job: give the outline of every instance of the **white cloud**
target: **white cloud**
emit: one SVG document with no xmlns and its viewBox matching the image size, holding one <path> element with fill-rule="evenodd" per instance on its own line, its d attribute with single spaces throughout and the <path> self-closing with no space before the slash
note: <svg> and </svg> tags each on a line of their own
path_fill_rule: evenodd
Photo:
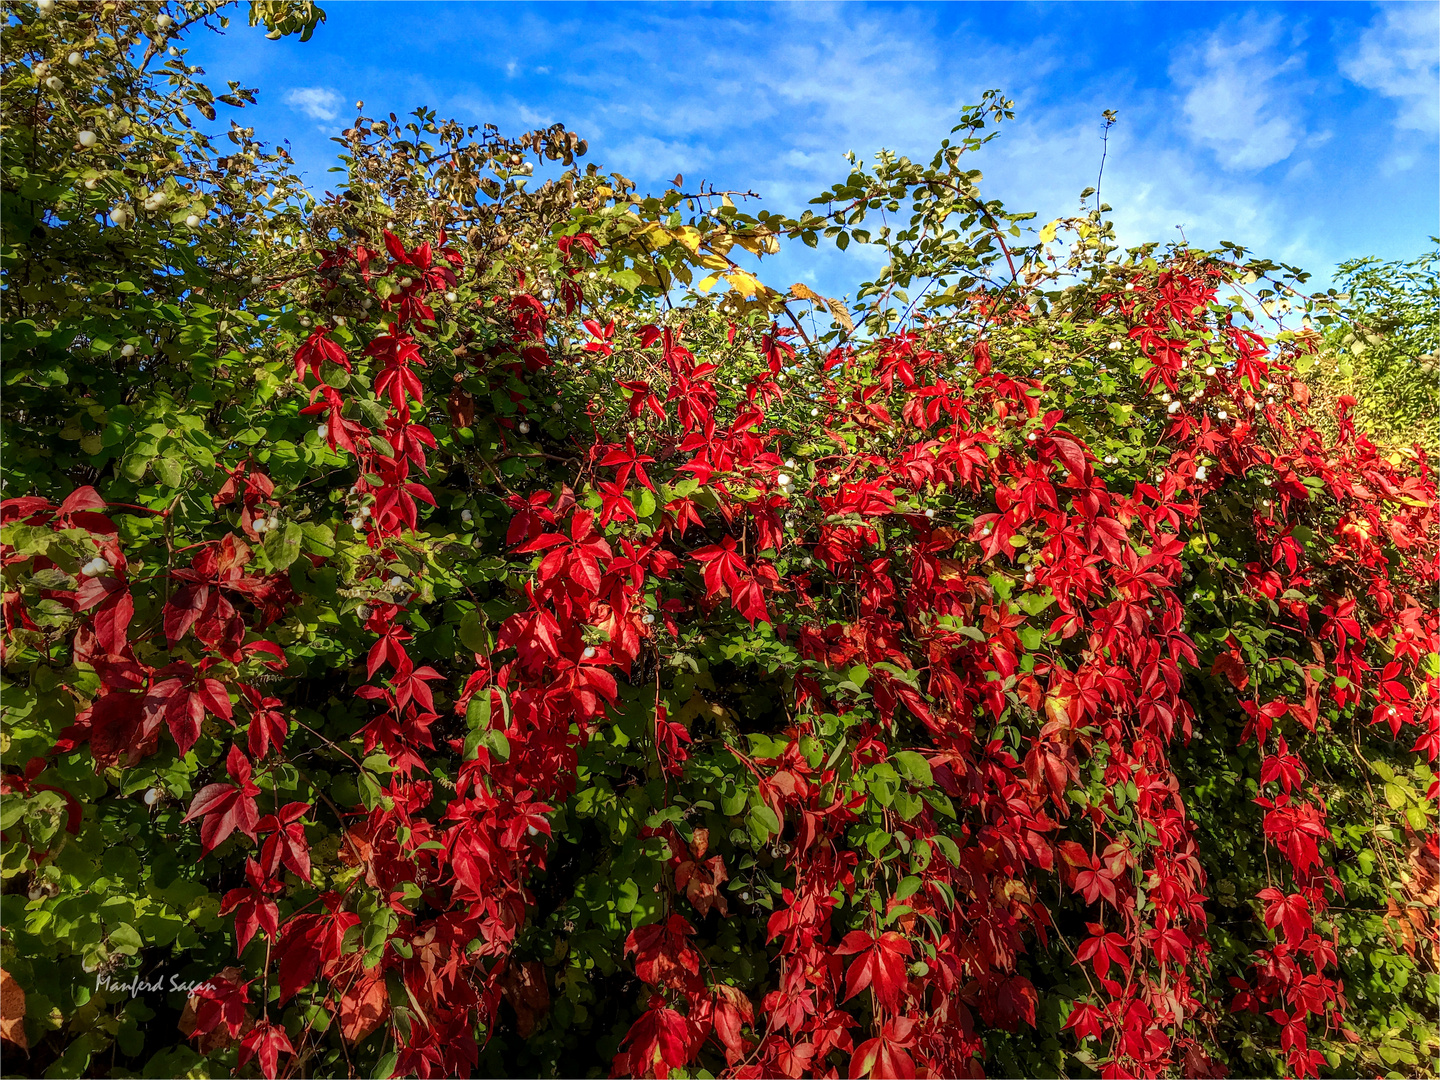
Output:
<svg viewBox="0 0 1440 1080">
<path fill-rule="evenodd" d="M 1399 107 L 1396 126 L 1420 131 L 1434 136 L 1440 128 L 1440 50 L 1436 47 L 1440 32 L 1440 6 L 1424 3 L 1391 5 L 1381 10 L 1359 38 L 1353 51 L 1339 59 L 1340 69 L 1351 81 L 1395 100 Z"/>
<path fill-rule="evenodd" d="M 1375 83 L 1379 93 L 1347 93 L 1327 50 L 1297 55 L 1302 34 L 1344 19 L 1310 13 L 1301 27 L 1267 12 L 1244 19 L 1220 8 L 1187 36 L 1152 42 L 1163 57 L 1155 73 L 1151 53 L 1121 54 L 1076 45 L 1062 18 L 1015 34 L 991 25 L 988 16 L 924 6 L 873 9 L 857 5 L 808 4 L 745 9 L 640 7 L 614 17 L 560 15 L 555 8 L 511 7 L 505 19 L 479 15 L 470 4 L 436 8 L 437 20 L 328 66 L 295 64 L 266 78 L 246 69 L 247 85 L 320 83 L 279 96 L 296 111 L 288 122 L 342 112 L 345 103 L 327 85 L 363 96 L 374 115 L 426 101 L 444 116 L 497 123 L 507 133 L 559 120 L 590 141 L 589 162 L 625 173 L 651 192 L 681 171 L 690 190 L 702 181 L 762 194 L 744 207 L 793 214 L 848 172 L 842 150 L 868 157 L 883 146 L 926 162 L 966 105 L 994 86 L 1016 99 L 1016 119 L 974 157 L 985 194 L 1046 220 L 1076 211 L 1078 191 L 1097 180 L 1102 108 L 1118 107 L 1102 188 L 1123 244 L 1178 239 L 1181 224 L 1191 243 L 1210 247 L 1223 239 L 1319 271 L 1348 255 L 1409 249 L 1391 210 L 1352 215 L 1333 193 L 1345 185 L 1373 195 L 1372 207 L 1405 190 L 1385 178 L 1419 167 L 1421 138 L 1396 139 L 1372 117 L 1391 98 L 1414 110 L 1426 104 L 1412 86 L 1426 59 L 1385 53 L 1415 39 L 1408 10 L 1378 12 L 1370 27 L 1355 26 L 1336 51 L 1352 58 L 1344 74 Z M 823 243 L 817 252 L 794 244 L 763 263 L 767 282 L 806 281 L 825 294 L 850 293 L 875 271 L 879 250 L 858 244 L 843 252 Z M 474 37 L 482 24 L 495 47 L 459 66 L 437 42 Z M 313 175 L 332 163 L 330 145 L 306 133 L 295 141 Z M 436 58 L 431 66 L 399 73 L 390 50 L 402 46 Z M 573 58 L 593 52 L 609 56 L 604 79 Z M 1363 95 L 1366 121 L 1351 106 Z"/>
<path fill-rule="evenodd" d="M 1278 15 L 1265 21 L 1249 13 L 1206 36 L 1200 43 L 1179 49 L 1171 64 L 1171 77 L 1184 94 L 1182 105 L 1191 139 L 1214 150 L 1224 167 L 1237 171 L 1261 169 L 1288 158 L 1305 134 L 1296 99 L 1305 88 L 1294 75 L 1303 66 L 1303 55 L 1292 52 L 1281 38 L 1285 25 Z"/>
<path fill-rule="evenodd" d="M 315 120 L 329 121 L 337 119 L 342 98 L 337 91 L 324 87 L 301 87 L 289 90 L 283 99 L 286 104 Z"/>
</svg>

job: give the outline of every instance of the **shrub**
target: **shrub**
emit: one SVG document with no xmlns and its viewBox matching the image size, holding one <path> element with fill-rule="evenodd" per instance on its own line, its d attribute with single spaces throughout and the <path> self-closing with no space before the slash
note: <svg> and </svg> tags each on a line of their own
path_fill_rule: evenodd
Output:
<svg viewBox="0 0 1440 1080">
<path fill-rule="evenodd" d="M 1433 1058 L 1436 708 L 1435 487 L 1425 452 L 1381 454 L 1342 407 L 1331 439 L 1318 433 L 1298 370 L 1320 339 L 1305 328 L 1263 339 L 1244 311 L 1278 296 L 1303 309 L 1302 277 L 1239 250 L 1117 249 L 1103 205 L 1028 234 L 965 166 L 1011 107 L 989 94 L 927 165 L 883 153 L 793 218 L 742 212 L 731 194 L 678 188 L 644 199 L 625 178 L 573 164 L 589 148 L 561 127 L 510 139 L 417 112 L 409 122 L 360 118 L 343 134 L 349 187 L 322 203 L 260 201 L 285 164 L 239 136 L 244 164 L 220 167 L 178 119 L 132 126 L 99 181 L 133 186 L 145 139 L 163 139 L 170 200 L 238 208 L 218 238 L 140 210 L 122 226 L 89 201 L 80 150 L 11 154 L 59 127 L 42 114 L 7 132 L 5 198 L 34 202 L 29 232 L 6 221 L 6 351 L 4 558 L 4 1038 L 29 1049 L 27 1072 L 133 1074 L 915 1076 L 1422 1071 Z M 854 310 L 799 285 L 780 294 L 735 259 L 826 239 L 881 246 L 889 258 Z M 112 23 L 67 8 L 7 26 L 6 104 L 36 92 L 33 51 L 71 34 L 131 42 L 125 7 Z M 264 8 L 276 30 L 314 25 L 315 10 Z M 120 99 L 148 102 L 161 88 L 134 69 Z M 66 102 L 82 113 L 113 92 L 97 81 Z"/>
</svg>

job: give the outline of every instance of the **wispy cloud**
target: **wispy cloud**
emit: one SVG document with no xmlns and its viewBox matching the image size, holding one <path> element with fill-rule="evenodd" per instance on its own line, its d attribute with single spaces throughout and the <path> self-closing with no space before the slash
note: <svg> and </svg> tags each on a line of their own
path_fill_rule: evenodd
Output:
<svg viewBox="0 0 1440 1080">
<path fill-rule="evenodd" d="M 701 182 L 762 193 L 765 209 L 793 214 L 848 173 L 843 150 L 869 157 L 881 147 L 927 161 L 967 105 L 995 86 L 1016 100 L 1016 120 L 972 158 L 986 195 L 1045 220 L 1076 211 L 1079 190 L 1095 183 L 1100 154 L 1100 110 L 1117 107 L 1121 123 L 1111 133 L 1102 193 L 1126 244 L 1185 236 L 1201 246 L 1228 240 L 1320 272 L 1351 254 L 1405 255 L 1434 230 L 1433 184 L 1425 191 L 1436 125 L 1435 5 L 1368 8 L 1348 5 L 1007 5 L 843 4 L 767 5 L 389 4 L 339 5 L 322 33 L 305 46 L 233 40 L 203 58 L 208 69 L 259 87 L 297 87 L 262 99 L 257 118 L 270 138 L 289 137 L 306 176 L 317 177 L 334 164 L 333 146 L 314 132 L 339 120 L 346 104 L 335 87 L 365 99 L 367 114 L 405 113 L 421 102 L 466 123 L 491 122 L 510 134 L 559 121 L 589 140 L 589 162 L 625 173 L 651 192 L 682 172 L 688 189 Z M 765 260 L 765 280 L 814 282 L 821 292 L 851 293 L 878 257 L 870 247 L 799 249 Z M 456 40 L 486 40 L 486 50 L 460 56 Z"/>
<path fill-rule="evenodd" d="M 339 110 L 342 99 L 337 91 L 324 87 L 302 87 L 289 90 L 283 99 L 286 104 L 317 121 L 330 121 L 339 117 Z"/>
<path fill-rule="evenodd" d="M 1381 10 L 1360 36 L 1353 50 L 1339 58 L 1340 71 L 1352 81 L 1396 101 L 1399 107 L 1396 123 L 1399 127 L 1424 132 L 1434 137 L 1440 129 L 1440 50 L 1436 47 L 1440 32 L 1440 8 L 1431 3 L 1407 3 L 1389 6 Z"/>
<path fill-rule="evenodd" d="M 1173 81 L 1184 93 L 1182 105 L 1190 138 L 1214 151 L 1222 164 L 1232 170 L 1257 170 L 1287 159 L 1304 135 L 1304 127 L 1295 99 L 1303 89 L 1295 75 L 1303 69 L 1303 57 L 1287 45 L 1287 25 L 1278 15 L 1264 20 L 1251 12 L 1205 36 L 1199 43 L 1179 49 L 1170 68 Z"/>
</svg>

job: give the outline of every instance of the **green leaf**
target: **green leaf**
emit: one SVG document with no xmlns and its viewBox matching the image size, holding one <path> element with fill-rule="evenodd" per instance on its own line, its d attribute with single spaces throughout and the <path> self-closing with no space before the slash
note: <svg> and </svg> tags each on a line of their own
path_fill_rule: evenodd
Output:
<svg viewBox="0 0 1440 1080">
<path fill-rule="evenodd" d="M 913 820 L 920 812 L 923 807 L 922 799 L 911 793 L 902 791 L 896 793 L 893 799 L 894 810 L 906 821 Z"/>
<path fill-rule="evenodd" d="M 864 839 L 865 848 L 870 854 L 872 858 L 878 859 L 882 853 L 889 845 L 892 839 L 890 832 L 882 828 L 871 829 Z"/>
<path fill-rule="evenodd" d="M 919 786 L 929 786 L 933 784 L 933 773 L 930 765 L 923 755 L 915 751 L 905 750 L 892 754 L 892 759 L 900 773 L 913 783 Z"/>
<path fill-rule="evenodd" d="M 329 526 L 318 523 L 302 523 L 301 527 L 304 537 L 306 550 L 311 553 L 325 557 L 334 555 L 336 550 L 333 530 Z"/>
<path fill-rule="evenodd" d="M 631 496 L 631 502 L 637 515 L 643 519 L 650 517 L 656 511 L 656 499 L 650 490 L 644 487 L 639 487 Z"/>
<path fill-rule="evenodd" d="M 272 530 L 266 534 L 263 543 L 263 549 L 274 567 L 278 570 L 283 570 L 289 567 L 299 555 L 304 537 L 304 532 L 298 524 L 292 521 L 284 524 L 282 528 Z"/>
<path fill-rule="evenodd" d="M 721 812 L 727 816 L 735 816 L 740 814 L 744 809 L 749 799 L 749 790 L 742 788 L 737 788 L 728 793 L 722 794 L 721 799 Z"/>
<path fill-rule="evenodd" d="M 153 465 L 157 477 L 164 486 L 174 489 L 180 487 L 184 476 L 184 466 L 182 460 L 176 455 L 168 455 L 154 460 Z"/>
<path fill-rule="evenodd" d="M 465 648 L 475 653 L 487 653 L 491 650 L 488 636 L 482 624 L 479 611 L 475 610 L 468 613 L 463 617 L 460 623 L 458 636 Z M 483 695 L 488 701 L 489 693 L 484 691 Z"/>
<path fill-rule="evenodd" d="M 136 928 L 128 923 L 122 923 L 108 934 L 108 942 L 112 952 L 124 955 L 136 955 L 143 946 L 143 940 Z"/>
<path fill-rule="evenodd" d="M 957 867 L 961 865 L 960 851 L 954 840 L 946 835 L 938 833 L 929 838 L 934 845 L 940 848 L 951 865 Z"/>
<path fill-rule="evenodd" d="M 781 831 L 780 821 L 774 812 L 768 805 L 761 804 L 752 806 L 749 814 L 752 832 L 758 831 L 763 834 L 762 840 Z"/>
</svg>

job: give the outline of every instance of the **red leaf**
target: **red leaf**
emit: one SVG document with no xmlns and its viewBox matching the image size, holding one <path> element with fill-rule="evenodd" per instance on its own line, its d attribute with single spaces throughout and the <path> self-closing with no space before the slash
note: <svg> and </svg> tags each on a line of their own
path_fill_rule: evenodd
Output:
<svg viewBox="0 0 1440 1080">
<path fill-rule="evenodd" d="M 642 980 L 657 985 L 683 983 L 686 972 L 695 976 L 699 970 L 699 955 L 685 939 L 695 931 L 684 918 L 673 913 L 665 923 L 636 928 L 626 939 L 625 953 L 637 952 L 636 973 Z"/>
<path fill-rule="evenodd" d="M 339 1011 L 342 1037 L 351 1044 L 360 1042 L 377 1029 L 389 1011 L 388 989 L 381 967 L 377 966 L 359 973 L 346 988 L 339 1000 Z"/>
<path fill-rule="evenodd" d="M 280 1053 L 293 1053 L 293 1048 L 283 1027 L 262 1021 L 243 1037 L 240 1047 L 238 1063 L 242 1067 L 253 1058 L 258 1059 L 263 1075 L 269 1080 L 274 1080 L 278 1072 L 278 1058 Z"/>
<path fill-rule="evenodd" d="M 854 931 L 847 935 L 835 952 L 839 955 L 859 954 L 847 971 L 845 1000 L 849 1000 L 868 986 L 873 988 L 882 1005 L 892 1011 L 899 1009 L 901 993 L 905 985 L 906 960 L 912 955 L 912 944 L 908 939 L 892 931 L 883 933 L 879 939 L 873 939 L 863 931 Z"/>
<path fill-rule="evenodd" d="M 1002 980 L 999 984 L 995 1005 L 995 1017 L 998 1025 L 1008 1031 L 1015 1032 L 1021 1019 L 1033 1028 L 1035 1024 L 1035 1013 L 1038 996 L 1033 984 L 1025 976 L 1015 975 Z"/>
</svg>

